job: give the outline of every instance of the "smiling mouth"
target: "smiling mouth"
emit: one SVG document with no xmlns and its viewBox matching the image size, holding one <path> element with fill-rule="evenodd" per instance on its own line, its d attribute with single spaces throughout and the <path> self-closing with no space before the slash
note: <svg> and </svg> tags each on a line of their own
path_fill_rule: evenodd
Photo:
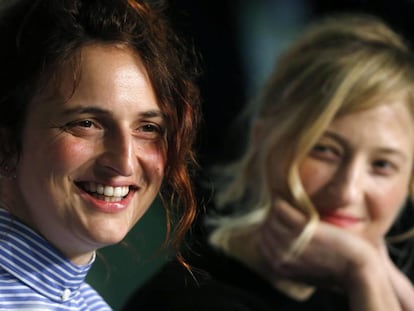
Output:
<svg viewBox="0 0 414 311">
<path fill-rule="evenodd" d="M 134 189 L 130 186 L 111 186 L 100 184 L 93 182 L 84 182 L 76 184 L 81 189 L 97 199 L 102 200 L 108 202 L 115 202 L 120 201 L 128 196 L 128 194 Z"/>
<path fill-rule="evenodd" d="M 359 218 L 351 216 L 342 215 L 327 213 L 329 214 L 321 214 L 320 216 L 321 220 L 332 224 L 341 227 L 348 227 L 353 226 L 363 221 Z"/>
</svg>

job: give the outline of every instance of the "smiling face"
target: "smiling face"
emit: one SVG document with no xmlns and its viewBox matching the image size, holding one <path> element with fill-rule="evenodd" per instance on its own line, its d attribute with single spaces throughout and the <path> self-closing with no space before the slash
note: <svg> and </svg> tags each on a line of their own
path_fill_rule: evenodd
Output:
<svg viewBox="0 0 414 311">
<path fill-rule="evenodd" d="M 30 103 L 23 133 L 22 152 L 17 168 L 15 191 L 20 201 L 13 205 L 13 212 L 45 237 L 75 263 L 84 263 L 89 260 L 92 252 L 98 248 L 121 241 L 147 210 L 159 191 L 163 178 L 165 163 L 165 121 L 145 69 L 139 57 L 126 47 L 118 46 L 91 45 L 81 49 L 81 78 L 72 96 L 72 74 L 67 67 L 59 92 L 48 89 Z"/>
<path fill-rule="evenodd" d="M 349 114 L 334 120 L 302 163 L 299 170 L 302 182 L 306 191 L 319 213 L 321 220 L 344 228 L 357 234 L 374 243 L 379 243 L 388 230 L 398 214 L 408 194 L 409 185 L 413 168 L 414 146 L 414 127 L 412 117 L 406 106 L 400 102 L 382 105 L 363 111 Z"/>
</svg>

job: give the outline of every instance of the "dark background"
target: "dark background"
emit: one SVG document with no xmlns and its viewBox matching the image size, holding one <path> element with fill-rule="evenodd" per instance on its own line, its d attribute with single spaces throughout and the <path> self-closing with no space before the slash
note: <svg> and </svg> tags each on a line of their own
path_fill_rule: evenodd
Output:
<svg viewBox="0 0 414 311">
<path fill-rule="evenodd" d="M 195 46 L 202 58 L 202 68 L 204 72 L 199 82 L 202 96 L 204 121 L 199 135 L 198 150 L 200 165 L 204 168 L 234 159 L 244 144 L 237 126 L 243 126 L 243 122 L 238 122 L 236 116 L 255 94 L 277 60 L 278 53 L 283 50 L 306 25 L 314 19 L 333 12 L 356 11 L 379 15 L 410 42 L 414 39 L 414 0 L 397 0 L 391 1 L 369 0 L 233 0 L 170 0 L 169 10 L 174 26 L 185 38 Z M 154 273 L 165 262 L 166 252 L 159 249 L 165 234 L 165 224 L 164 213 L 160 203 L 156 201 L 150 210 L 127 237 L 126 244 L 109 247 L 102 250 L 88 278 L 89 282 L 101 293 L 114 309 L 118 310 L 128 295 Z"/>
</svg>

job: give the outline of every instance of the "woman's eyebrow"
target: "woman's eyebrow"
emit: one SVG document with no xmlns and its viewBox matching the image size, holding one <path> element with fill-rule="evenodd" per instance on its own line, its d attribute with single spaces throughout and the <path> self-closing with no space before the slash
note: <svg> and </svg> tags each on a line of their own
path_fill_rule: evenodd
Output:
<svg viewBox="0 0 414 311">
<path fill-rule="evenodd" d="M 324 132 L 321 137 L 327 137 L 332 139 L 344 145 L 347 145 L 348 143 L 346 139 L 340 135 L 334 132 L 328 130 Z"/>
<path fill-rule="evenodd" d="M 109 110 L 98 107 L 93 106 L 83 107 L 79 106 L 79 107 L 68 108 L 63 110 L 62 113 L 62 114 L 66 115 L 77 114 L 88 114 L 86 113 L 95 114 L 110 114 L 110 112 Z"/>
<path fill-rule="evenodd" d="M 83 107 L 79 106 L 79 107 L 68 108 L 63 110 L 62 115 L 85 114 L 109 115 L 113 114 L 112 113 L 111 110 L 105 109 L 100 107 L 94 106 Z M 150 118 L 154 118 L 159 117 L 163 119 L 165 118 L 165 115 L 159 110 L 154 109 L 152 110 L 145 110 L 137 114 L 141 117 Z"/>
<path fill-rule="evenodd" d="M 165 117 L 164 113 L 162 111 L 153 109 L 155 110 L 150 110 L 144 111 L 141 113 L 139 115 L 150 118 L 159 117 L 164 119 Z"/>
</svg>

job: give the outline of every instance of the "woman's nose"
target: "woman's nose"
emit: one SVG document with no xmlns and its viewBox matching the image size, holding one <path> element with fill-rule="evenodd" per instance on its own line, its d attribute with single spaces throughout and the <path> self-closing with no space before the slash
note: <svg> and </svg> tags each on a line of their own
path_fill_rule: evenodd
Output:
<svg viewBox="0 0 414 311">
<path fill-rule="evenodd" d="M 357 202 L 362 198 L 364 189 L 364 170 L 355 163 L 352 163 L 339 169 L 335 175 L 333 180 L 330 185 L 330 191 L 336 201 L 336 205 L 340 206 L 351 205 Z"/>
<path fill-rule="evenodd" d="M 135 163 L 134 144 L 133 137 L 127 133 L 112 133 L 108 134 L 104 141 L 104 150 L 102 155 L 100 156 L 99 161 L 99 165 L 114 173 L 118 175 L 126 176 L 130 176 L 134 173 Z"/>
</svg>

